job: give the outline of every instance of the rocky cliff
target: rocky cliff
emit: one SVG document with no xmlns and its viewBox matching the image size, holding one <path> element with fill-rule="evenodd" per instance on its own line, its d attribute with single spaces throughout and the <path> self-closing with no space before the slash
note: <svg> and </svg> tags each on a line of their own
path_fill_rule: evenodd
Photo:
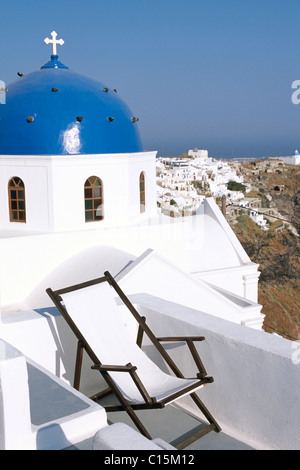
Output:
<svg viewBox="0 0 300 470">
<path fill-rule="evenodd" d="M 292 340 L 300 340 L 300 191 L 300 168 L 282 164 L 271 167 L 271 172 L 266 162 L 256 162 L 255 165 L 247 164 L 241 167 L 246 182 L 250 182 L 252 191 L 257 195 L 261 195 L 265 205 L 267 200 L 268 207 L 276 207 L 282 220 L 278 219 L 277 223 L 270 224 L 270 229 L 266 232 L 262 231 L 247 215 L 241 215 L 233 227 L 236 234 L 252 261 L 259 264 L 261 272 L 259 286 L 259 303 L 263 305 L 262 312 L 266 315 L 264 323 L 264 329 L 269 332 L 274 332 Z M 291 231 L 285 221 L 290 222 L 295 229 Z M 279 222 L 283 227 L 283 231 L 277 232 Z"/>
</svg>

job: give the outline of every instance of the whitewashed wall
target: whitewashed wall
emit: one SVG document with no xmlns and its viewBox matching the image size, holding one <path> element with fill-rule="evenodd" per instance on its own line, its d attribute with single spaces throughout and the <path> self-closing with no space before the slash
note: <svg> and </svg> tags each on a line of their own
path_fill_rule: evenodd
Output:
<svg viewBox="0 0 300 470">
<path fill-rule="evenodd" d="M 143 152 L 130 154 L 35 156 L 1 156 L 0 161 L 0 229 L 26 233 L 33 231 L 46 232 L 88 230 L 102 227 L 124 225 L 132 222 L 137 218 L 150 217 L 156 210 L 155 160 L 156 152 Z M 84 182 L 91 176 L 97 176 L 103 181 L 104 201 L 104 220 L 86 223 L 84 209 Z M 26 223 L 9 222 L 8 183 L 13 176 L 21 177 L 25 185 L 26 211 Z M 139 174 L 145 172 L 146 180 L 146 210 L 144 214 L 140 214 Z"/>
</svg>

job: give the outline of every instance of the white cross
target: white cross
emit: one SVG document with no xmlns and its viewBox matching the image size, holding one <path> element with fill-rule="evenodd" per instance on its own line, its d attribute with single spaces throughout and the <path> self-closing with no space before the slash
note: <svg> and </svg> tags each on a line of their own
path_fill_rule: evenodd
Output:
<svg viewBox="0 0 300 470">
<path fill-rule="evenodd" d="M 57 44 L 62 46 L 64 44 L 64 40 L 62 39 L 56 40 L 57 34 L 55 31 L 52 31 L 51 34 L 52 40 L 48 38 L 46 38 L 44 39 L 44 43 L 48 45 L 48 44 L 52 44 L 53 51 L 53 55 L 57 55 L 57 50 L 56 46 Z"/>
</svg>

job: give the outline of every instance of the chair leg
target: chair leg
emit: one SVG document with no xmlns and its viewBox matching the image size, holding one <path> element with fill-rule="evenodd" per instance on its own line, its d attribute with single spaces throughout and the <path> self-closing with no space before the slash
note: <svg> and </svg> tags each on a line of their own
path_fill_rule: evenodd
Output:
<svg viewBox="0 0 300 470">
<path fill-rule="evenodd" d="M 206 407 L 202 401 L 196 393 L 192 393 L 190 396 L 194 402 L 198 407 L 204 415 L 210 424 L 213 425 L 213 430 L 217 432 L 219 432 L 221 431 L 221 427 L 220 426 L 213 416 Z"/>
<path fill-rule="evenodd" d="M 103 377 L 115 395 L 119 402 L 123 410 L 126 411 L 129 416 L 138 429 L 141 433 L 142 434 L 149 439 L 152 440 L 151 436 L 138 417 L 135 412 L 125 399 L 122 394 L 119 390 L 115 385 L 113 381 L 109 375 L 106 371 L 99 372 Z M 109 411 L 109 405 L 106 410 Z"/>
<path fill-rule="evenodd" d="M 212 431 L 219 432 L 221 431 L 221 428 L 217 422 L 208 410 L 196 393 L 192 393 L 190 396 L 197 406 L 201 411 L 204 415 L 210 424 L 208 424 L 203 428 L 195 432 L 191 435 L 188 435 L 187 437 L 180 441 L 178 439 L 172 443 L 178 450 L 182 450 L 207 434 Z"/>
<path fill-rule="evenodd" d="M 76 362 L 75 365 L 74 381 L 73 386 L 76 390 L 79 390 L 80 386 L 80 380 L 82 367 L 83 353 L 84 349 L 84 345 L 82 340 L 79 340 L 77 344 Z"/>
<path fill-rule="evenodd" d="M 125 411 L 127 412 L 134 423 L 142 435 L 151 440 L 153 439 L 146 429 L 134 411 L 130 406 L 126 406 L 126 407 Z"/>
<path fill-rule="evenodd" d="M 152 437 L 144 426 L 131 406 L 127 403 L 119 398 L 120 404 L 118 405 L 102 405 L 105 409 L 107 413 L 112 412 L 121 411 L 125 411 L 129 416 L 141 434 L 148 438 L 148 439 L 152 440 Z M 101 400 L 99 404 L 101 405 Z"/>
<path fill-rule="evenodd" d="M 214 424 L 209 424 L 211 425 L 208 425 L 204 428 L 196 432 L 192 435 L 183 440 L 178 443 L 177 442 L 178 440 L 175 441 L 170 444 L 173 445 L 179 450 L 182 450 L 207 434 L 214 429 Z"/>
</svg>

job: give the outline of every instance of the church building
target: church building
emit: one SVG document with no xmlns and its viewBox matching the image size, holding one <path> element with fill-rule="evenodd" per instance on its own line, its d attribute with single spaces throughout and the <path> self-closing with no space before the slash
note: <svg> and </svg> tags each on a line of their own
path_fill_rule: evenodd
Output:
<svg viewBox="0 0 300 470">
<path fill-rule="evenodd" d="M 218 208 L 213 199 L 206 199 L 195 216 L 175 220 L 159 213 L 157 208 L 155 170 L 156 151 L 144 151 L 138 127 L 139 120 L 120 97 L 117 91 L 99 82 L 71 70 L 58 59 L 57 46 L 63 44 L 54 30 L 44 43 L 52 45 L 52 53 L 49 61 L 38 70 L 27 75 L 19 73 L 17 80 L 7 86 L 5 104 L 0 105 L 0 296 L 2 318 L 14 312 L 24 312 L 47 307 L 50 301 L 44 290 L 49 286 L 55 288 L 101 276 L 108 269 L 131 295 L 141 292 L 177 302 L 235 322 L 261 329 L 263 318 L 261 306 L 257 304 L 258 266 L 252 263 Z"/>
<path fill-rule="evenodd" d="M 141 140 L 137 126 L 137 119 L 115 91 L 107 88 L 103 84 L 72 71 L 58 60 L 56 52 L 56 36 L 53 31 L 51 41 L 54 50 L 50 60 L 37 71 L 20 77 L 8 87 L 6 105 L 1 107 L 0 146 L 1 162 L 0 185 L 0 224 L 1 230 L 14 230 L 26 233 L 33 231 L 50 232 L 93 229 L 118 223 L 124 224 L 139 216 L 152 215 L 156 207 L 154 171 L 155 152 L 143 152 Z"/>
</svg>

